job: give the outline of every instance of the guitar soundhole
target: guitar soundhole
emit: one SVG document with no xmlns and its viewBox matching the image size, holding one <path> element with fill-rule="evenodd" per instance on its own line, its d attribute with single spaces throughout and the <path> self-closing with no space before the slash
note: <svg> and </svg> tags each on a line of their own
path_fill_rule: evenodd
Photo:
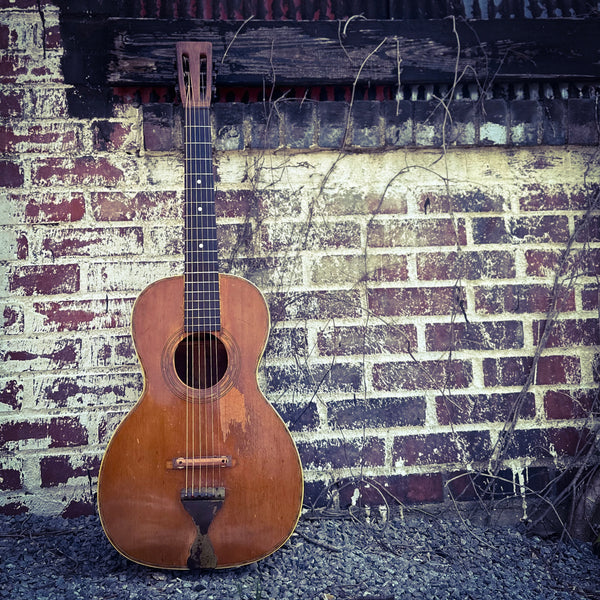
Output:
<svg viewBox="0 0 600 600">
<path fill-rule="evenodd" d="M 196 389 L 207 389 L 217 384 L 224 376 L 228 366 L 228 357 L 226 347 L 219 338 L 210 333 L 194 333 L 181 340 L 175 349 L 174 362 L 177 375 L 182 382 L 189 387 Z"/>
</svg>

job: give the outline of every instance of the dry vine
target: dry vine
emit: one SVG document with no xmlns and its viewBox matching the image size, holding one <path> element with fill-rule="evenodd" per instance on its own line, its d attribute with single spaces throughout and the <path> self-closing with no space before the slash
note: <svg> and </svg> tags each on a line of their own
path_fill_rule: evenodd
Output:
<svg viewBox="0 0 600 600">
<path fill-rule="evenodd" d="M 554 277 L 550 303 L 545 318 L 544 328 L 532 358 L 532 366 L 491 451 L 487 467 L 473 470 L 470 477 L 478 501 L 478 507 L 491 515 L 498 503 L 496 486 L 514 486 L 514 481 L 503 476 L 501 471 L 506 467 L 509 448 L 520 418 L 527 393 L 535 381 L 536 369 L 560 312 L 561 296 L 576 284 L 580 266 L 585 262 L 585 249 L 578 252 L 579 260 L 574 262 L 574 242 L 592 221 L 600 206 L 600 192 L 596 191 L 590 201 L 585 214 L 569 238 Z M 587 419 L 589 424 L 587 442 L 555 478 L 541 489 L 534 489 L 520 479 L 517 494 L 502 494 L 501 502 L 533 500 L 538 507 L 535 515 L 528 520 L 529 527 L 536 530 L 551 519 L 564 536 L 573 531 L 577 514 L 588 490 L 593 490 L 600 510 L 600 465 L 598 461 L 600 431 L 597 422 L 600 400 L 590 409 Z M 433 95 L 443 113 L 441 153 L 428 167 L 408 165 L 399 170 L 386 184 L 369 223 L 377 217 L 386 195 L 394 182 L 412 169 L 426 169 L 441 179 L 450 198 L 452 185 L 447 160 L 447 150 L 450 143 L 448 132 L 452 124 L 451 106 L 457 95 L 458 89 L 471 67 L 459 72 L 461 45 L 453 18 L 453 31 L 456 37 L 457 48 L 454 78 L 447 92 L 439 97 Z M 367 55 L 359 66 L 352 87 L 341 147 L 321 181 L 319 188 L 309 205 L 302 231 L 302 239 L 286 256 L 308 247 L 319 200 L 323 197 L 328 182 L 341 161 L 353 151 L 350 142 L 355 95 L 362 71 L 371 57 L 390 41 L 386 37 Z M 333 482 L 322 492 L 334 499 L 344 487 L 367 485 L 380 497 L 384 515 L 388 514 L 394 505 L 406 510 L 401 501 L 371 478 L 365 476 L 361 465 L 353 476 Z M 337 361 L 336 353 L 332 354 L 330 367 L 317 376 L 313 372 L 310 362 L 313 349 L 307 349 L 303 354 L 295 356 L 297 369 L 308 373 L 313 382 L 312 395 L 306 403 L 304 410 L 313 402 L 327 404 L 320 397 L 323 383 Z M 468 317 L 461 300 L 463 274 L 458 272 L 454 283 L 455 299 L 451 314 L 451 324 L 462 318 L 469 325 Z M 368 329 L 373 318 L 393 329 L 394 324 L 379 316 L 372 315 L 365 307 L 360 307 L 364 314 L 363 337 L 363 367 L 368 354 Z M 273 113 L 278 111 L 279 102 L 287 101 L 284 95 L 274 101 L 275 75 L 271 74 L 271 92 L 266 103 L 266 133 L 273 121 Z M 261 223 L 256 210 L 248 216 L 244 235 L 233 249 L 229 261 L 233 264 L 240 249 L 247 245 L 252 234 L 248 229 L 251 220 L 255 227 Z M 496 73 L 488 74 L 484 82 L 477 81 L 479 106 L 492 87 L 502 60 Z M 434 378 L 415 354 L 406 338 L 406 351 L 413 364 L 433 383 Z M 353 290 L 367 286 L 368 276 L 368 239 L 363 250 L 363 277 L 354 283 Z M 254 162 L 253 190 L 259 191 L 259 171 L 270 167 L 261 164 L 266 158 L 258 156 Z M 454 404 L 451 381 L 447 381 L 437 391 L 447 403 Z M 401 86 L 401 56 L 395 39 L 399 98 Z M 305 300 L 306 292 L 288 293 L 288 304 Z M 452 213 L 456 236 L 456 250 L 460 257 L 462 250 L 459 241 L 457 220 Z M 441 175 L 433 168 L 439 160 L 445 161 L 445 174 Z M 462 519 L 462 509 L 453 493 L 448 493 Z M 345 33 L 340 24 L 338 33 L 341 47 L 351 59 L 341 40 Z M 453 345 L 448 348 L 446 361 L 453 359 Z M 275 181 L 282 177 L 284 166 L 278 165 L 279 174 Z M 286 287 L 282 278 L 277 289 L 283 291 Z M 336 325 L 333 320 L 324 325 L 324 329 Z M 458 259 L 459 271 L 466 264 Z M 366 400 L 367 391 L 363 380 L 363 394 Z M 344 431 L 339 429 L 340 438 L 345 439 Z M 280 315 L 275 314 L 275 327 Z M 483 58 L 488 60 L 482 47 Z M 563 490 L 555 491 L 560 484 Z M 573 465 L 575 472 L 568 468 Z"/>
</svg>

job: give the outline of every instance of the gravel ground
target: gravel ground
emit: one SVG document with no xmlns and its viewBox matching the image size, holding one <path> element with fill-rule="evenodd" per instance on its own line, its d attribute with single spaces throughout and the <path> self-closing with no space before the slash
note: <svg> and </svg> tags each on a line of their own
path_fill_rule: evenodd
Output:
<svg viewBox="0 0 600 600">
<path fill-rule="evenodd" d="M 526 536 L 513 529 L 502 527 L 484 528 L 459 521 L 430 518 L 393 519 L 381 526 L 350 519 L 301 519 L 296 532 L 278 552 L 256 564 L 233 570 L 209 572 L 159 571 L 133 564 L 120 556 L 107 541 L 97 517 L 89 517 L 72 520 L 21 516 L 0 518 L 0 597 L 13 599 L 153 599 L 284 600 L 345 600 L 454 599 L 466 600 L 509 599 L 600 599 L 600 559 L 592 553 L 590 544 L 576 542 L 561 544 Z"/>
</svg>

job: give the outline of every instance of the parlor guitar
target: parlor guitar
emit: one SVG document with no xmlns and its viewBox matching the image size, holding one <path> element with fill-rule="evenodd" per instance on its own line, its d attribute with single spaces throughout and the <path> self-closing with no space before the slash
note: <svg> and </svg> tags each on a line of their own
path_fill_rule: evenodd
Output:
<svg viewBox="0 0 600 600">
<path fill-rule="evenodd" d="M 136 301 L 132 316 L 132 334 L 145 379 L 141 398 L 114 433 L 102 461 L 98 481 L 98 506 L 104 532 L 117 550 L 131 560 L 149 566 L 173 569 L 234 567 L 253 562 L 271 554 L 287 540 L 296 526 L 302 502 L 303 487 L 302 470 L 297 450 L 283 422 L 263 396 L 257 384 L 256 371 L 268 336 L 269 318 L 266 302 L 256 287 L 242 278 L 218 273 L 210 117 L 212 50 L 210 43 L 183 42 L 177 44 L 178 76 L 185 116 L 185 275 L 159 280 L 144 290 Z"/>
</svg>

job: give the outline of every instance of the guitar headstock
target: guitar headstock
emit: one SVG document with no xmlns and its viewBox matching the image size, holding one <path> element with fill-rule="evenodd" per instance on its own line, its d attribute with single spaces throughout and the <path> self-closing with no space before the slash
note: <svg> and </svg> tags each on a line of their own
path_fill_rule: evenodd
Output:
<svg viewBox="0 0 600 600">
<path fill-rule="evenodd" d="M 176 45 L 177 53 L 178 79 L 181 98 L 185 108 L 197 107 L 210 108 L 212 88 L 212 44 L 208 42 L 178 42 Z"/>
</svg>

